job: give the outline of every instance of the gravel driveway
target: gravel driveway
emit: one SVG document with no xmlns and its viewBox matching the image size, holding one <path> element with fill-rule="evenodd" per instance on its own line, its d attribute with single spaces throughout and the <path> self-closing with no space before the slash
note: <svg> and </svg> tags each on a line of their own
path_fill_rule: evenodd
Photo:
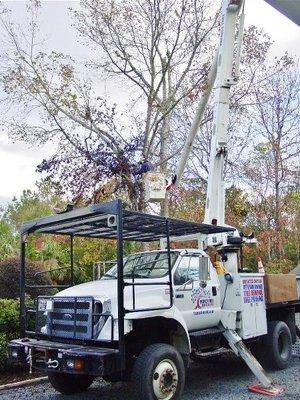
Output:
<svg viewBox="0 0 300 400">
<path fill-rule="evenodd" d="M 251 373 L 241 360 L 233 356 L 223 356 L 217 360 L 203 361 L 201 365 L 192 364 L 187 374 L 186 384 L 184 393 L 182 400 L 244 400 L 255 399 L 253 400 L 267 399 L 268 397 L 258 395 L 250 393 L 247 389 L 247 385 L 256 381 L 255 377 Z M 133 400 L 131 384 L 108 384 L 98 379 L 85 394 L 69 396 L 60 395 L 51 388 L 49 384 L 41 384 L 34 386 L 0 392 L 0 400 L 65 400 L 71 398 L 77 400 Z M 280 399 L 287 399 L 300 400 L 300 358 L 295 356 L 289 369 L 282 371 L 278 371 L 269 373 L 276 383 L 280 384 L 285 388 L 285 392 L 280 397 Z"/>
</svg>

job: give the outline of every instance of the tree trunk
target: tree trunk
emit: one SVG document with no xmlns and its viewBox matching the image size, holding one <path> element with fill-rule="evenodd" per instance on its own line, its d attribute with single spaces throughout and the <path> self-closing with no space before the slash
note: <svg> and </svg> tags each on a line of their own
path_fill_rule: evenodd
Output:
<svg viewBox="0 0 300 400">
<path fill-rule="evenodd" d="M 282 239 L 282 232 L 281 215 L 280 192 L 279 169 L 280 156 L 279 151 L 278 149 L 275 149 L 275 166 L 274 164 L 275 170 L 275 224 L 275 229 L 276 251 L 276 255 L 279 259 L 283 258 L 284 254 Z"/>
<path fill-rule="evenodd" d="M 170 132 L 170 112 L 165 118 L 161 129 L 160 136 L 160 172 L 164 174 L 167 178 L 167 167 L 168 145 L 168 140 Z M 170 69 L 167 74 L 165 74 L 163 85 L 163 103 L 162 112 L 164 112 L 164 108 L 167 108 L 170 100 L 171 90 L 171 74 Z M 167 217 L 169 214 L 169 199 L 168 192 L 166 192 L 165 199 L 161 201 L 161 215 Z M 165 67 L 166 59 L 162 60 L 163 68 Z"/>
</svg>

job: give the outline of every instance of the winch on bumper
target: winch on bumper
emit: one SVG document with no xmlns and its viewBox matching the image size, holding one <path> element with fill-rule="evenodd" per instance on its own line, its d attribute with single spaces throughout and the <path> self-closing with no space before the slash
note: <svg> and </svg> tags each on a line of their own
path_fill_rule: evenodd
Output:
<svg viewBox="0 0 300 400">
<path fill-rule="evenodd" d="M 97 376 L 104 376 L 119 371 L 119 354 L 118 350 L 107 348 L 102 348 L 91 346 L 84 346 L 73 344 L 60 343 L 43 340 L 31 339 L 18 339 L 10 342 L 9 347 L 9 357 L 10 361 L 26 364 L 29 364 L 31 368 L 55 372 L 53 371 L 77 374 L 85 374 Z"/>
</svg>

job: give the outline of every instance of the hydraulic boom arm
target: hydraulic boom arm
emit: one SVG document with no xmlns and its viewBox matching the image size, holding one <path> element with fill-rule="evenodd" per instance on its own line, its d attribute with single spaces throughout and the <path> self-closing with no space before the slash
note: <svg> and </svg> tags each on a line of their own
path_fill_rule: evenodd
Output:
<svg viewBox="0 0 300 400">
<path fill-rule="evenodd" d="M 229 98 L 231 86 L 237 83 L 239 76 L 239 68 L 244 26 L 244 8 L 245 0 L 222 0 L 222 5 L 220 18 L 221 24 L 220 40 L 207 81 L 206 89 L 203 93 L 197 108 L 194 119 L 187 137 L 176 172 L 169 187 L 174 185 L 178 186 L 183 174 L 196 136 L 199 130 L 205 109 L 213 88 L 215 92 L 212 139 L 211 141 L 210 160 L 208 182 L 204 223 L 216 222 L 222 226 L 225 222 L 225 198 L 224 175 L 224 165 L 227 153 L 227 134 L 229 123 Z M 300 0 L 264 0 L 280 12 L 298 25 L 300 24 Z"/>
<path fill-rule="evenodd" d="M 221 11 L 221 32 L 219 45 L 208 78 L 207 87 L 201 98 L 189 133 L 185 143 L 175 177 L 175 184 L 178 185 L 183 173 L 189 157 L 195 138 L 200 126 L 204 111 L 213 87 L 215 84 L 215 96 L 213 130 L 210 158 L 210 163 L 205 214 L 205 222 L 210 224 L 213 219 L 217 220 L 219 224 L 224 224 L 224 181 L 223 176 L 224 162 L 227 151 L 227 132 L 229 120 L 229 94 L 231 86 L 237 83 L 239 72 L 239 66 L 240 54 L 243 32 L 244 12 L 244 0 L 223 0 Z"/>
<path fill-rule="evenodd" d="M 222 5 L 221 33 L 218 58 L 218 70 L 215 85 L 215 97 L 213 123 L 213 127 L 210 157 L 210 163 L 205 212 L 205 223 L 211 223 L 214 219 L 222 226 L 225 222 L 225 212 L 224 165 L 227 152 L 227 133 L 229 122 L 229 99 L 231 86 L 237 83 L 239 71 L 240 53 L 243 30 L 244 12 L 243 14 L 244 0 L 237 1 L 225 0 Z M 236 28 L 238 23 L 239 27 L 237 32 Z"/>
</svg>

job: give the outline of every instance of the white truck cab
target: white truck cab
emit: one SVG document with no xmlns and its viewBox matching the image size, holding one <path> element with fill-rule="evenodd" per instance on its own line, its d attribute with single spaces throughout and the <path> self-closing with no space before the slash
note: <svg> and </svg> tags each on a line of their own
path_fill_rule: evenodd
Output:
<svg viewBox="0 0 300 400">
<path fill-rule="evenodd" d="M 221 299 L 220 280 L 208 256 L 204 251 L 196 249 L 179 249 L 170 251 L 171 256 L 174 297 L 173 307 L 177 314 L 181 316 L 180 321 L 187 332 L 195 330 L 217 326 L 221 319 Z M 124 280 L 128 283 L 133 279 L 137 285 L 133 299 L 132 289 L 127 285 L 124 292 L 124 303 L 126 309 L 131 307 L 141 309 L 168 307 L 170 297 L 169 288 L 163 288 L 161 284 L 168 281 L 168 259 L 166 250 L 157 250 L 132 254 L 124 260 Z M 110 269 L 99 280 L 82 284 L 67 289 L 59 293 L 57 297 L 92 296 L 97 300 L 110 307 L 113 316 L 117 317 L 117 264 Z M 129 333 L 132 328 L 131 319 L 160 316 L 162 311 L 145 311 L 136 314 L 130 313 L 126 315 L 126 326 L 125 333 Z M 99 332 L 98 340 L 109 340 L 112 320 L 107 320 L 106 325 Z M 117 325 L 114 334 L 118 338 Z M 144 283 L 152 283 L 152 285 L 143 286 Z"/>
</svg>

